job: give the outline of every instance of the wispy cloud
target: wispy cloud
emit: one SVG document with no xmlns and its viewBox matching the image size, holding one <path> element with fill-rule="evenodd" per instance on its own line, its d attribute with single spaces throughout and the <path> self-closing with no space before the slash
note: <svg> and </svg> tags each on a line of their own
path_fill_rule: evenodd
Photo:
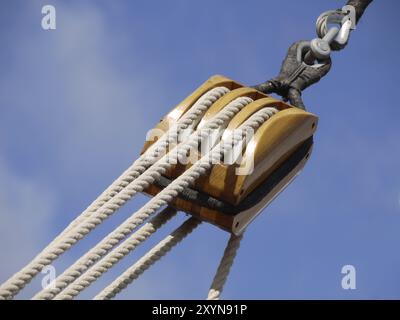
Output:
<svg viewBox="0 0 400 320">
<path fill-rule="evenodd" d="M 22 267 L 39 249 L 45 238 L 44 233 L 51 227 L 52 215 L 56 206 L 56 197 L 47 185 L 18 173 L 0 157 L 0 250 L 1 254 L 0 277 L 1 281 L 5 280 L 6 276 L 16 272 L 18 268 Z"/>
</svg>

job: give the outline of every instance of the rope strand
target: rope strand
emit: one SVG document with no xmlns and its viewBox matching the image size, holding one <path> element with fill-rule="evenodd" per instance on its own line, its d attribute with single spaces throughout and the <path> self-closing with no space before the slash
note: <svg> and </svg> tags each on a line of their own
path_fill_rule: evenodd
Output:
<svg viewBox="0 0 400 320">
<path fill-rule="evenodd" d="M 207 300 L 219 300 L 224 286 L 229 275 L 230 270 L 234 262 L 235 257 L 240 246 L 240 243 L 243 237 L 243 234 L 237 236 L 232 233 L 228 242 L 216 273 L 215 275 L 208 294 Z"/>
<path fill-rule="evenodd" d="M 177 244 L 180 242 L 198 226 L 201 222 L 193 217 L 185 221 L 182 225 L 161 241 L 140 259 L 135 264 L 129 268 L 120 276 L 96 296 L 95 295 L 94 300 L 108 300 L 113 298 L 148 269 L 151 266 L 172 249 Z"/>
<path fill-rule="evenodd" d="M 123 242 L 85 273 L 68 286 L 59 294 L 54 297 L 55 300 L 71 300 L 92 283 L 95 281 L 131 252 L 158 230 L 167 222 L 176 215 L 177 211 L 171 207 L 167 207 L 150 221 L 144 225 L 137 231 L 133 233 L 130 237 Z M 52 295 L 57 293 L 58 290 L 54 292 L 49 290 Z M 63 281 L 60 279 L 56 281 Z"/>
</svg>

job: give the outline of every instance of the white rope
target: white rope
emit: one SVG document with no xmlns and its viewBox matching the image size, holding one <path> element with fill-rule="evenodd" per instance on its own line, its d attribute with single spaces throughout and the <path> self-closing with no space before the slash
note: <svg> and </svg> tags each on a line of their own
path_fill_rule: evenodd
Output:
<svg viewBox="0 0 400 320">
<path fill-rule="evenodd" d="M 88 252 L 56 279 L 55 286 L 51 289 L 45 289 L 35 296 L 35 299 L 51 299 L 68 285 L 80 276 L 90 267 L 130 233 L 139 225 L 162 206 L 170 202 L 186 187 L 194 182 L 202 172 L 204 172 L 212 166 L 204 159 L 199 161 L 175 180 L 130 217 L 122 224 Z M 169 152 L 173 154 L 172 158 L 168 153 L 154 164 L 144 173 L 135 180 L 133 184 L 126 187 L 117 197 L 126 193 L 130 194 L 134 192 L 138 192 L 143 190 L 151 184 L 166 171 L 170 167 L 172 162 L 181 156 L 185 156 L 190 149 L 197 146 L 200 141 L 209 134 L 210 131 L 226 125 L 233 116 L 253 100 L 247 97 L 240 97 L 231 102 L 208 123 L 205 125 L 204 129 L 195 132 L 190 136 L 188 140 L 180 144 Z M 217 163 L 221 158 L 221 154 L 217 157 L 219 158 L 210 163 Z M 88 222 L 84 222 L 83 226 L 95 218 L 91 217 Z"/>
<path fill-rule="evenodd" d="M 208 295 L 207 300 L 218 300 L 223 289 L 225 283 L 229 275 L 230 270 L 232 266 L 243 235 L 243 234 L 237 236 L 232 234 L 228 242 L 216 273 L 209 291 Z M 278 112 L 278 110 L 274 108 L 264 108 L 257 112 L 248 119 L 244 123 L 240 128 L 244 131 L 249 130 L 245 127 L 248 126 L 252 129 L 255 130 L 265 121 L 272 115 Z"/>
<path fill-rule="evenodd" d="M 229 275 L 230 270 L 232 266 L 243 236 L 243 234 L 237 236 L 232 233 L 228 242 L 218 268 L 215 276 L 211 285 L 208 295 L 207 300 L 219 300 L 225 283 Z"/>
<path fill-rule="evenodd" d="M 120 276 L 96 296 L 95 296 L 94 300 L 108 300 L 114 297 L 142 274 L 146 270 L 168 252 L 177 244 L 180 242 L 198 226 L 201 222 L 197 219 L 192 217 L 185 221 L 184 223 L 156 245 L 133 265 L 129 268 Z"/>
<path fill-rule="evenodd" d="M 63 291 L 54 297 L 54 299 L 61 300 L 71 300 L 98 278 L 110 269 L 118 262 L 135 249 L 175 215 L 177 211 L 171 207 L 167 207 L 139 229 L 123 242 L 96 264 Z M 48 292 L 55 295 L 58 291 L 49 290 Z M 58 279 L 57 281 L 62 281 L 62 279 Z"/>
<path fill-rule="evenodd" d="M 154 200 L 154 207 L 167 203 L 172 198 L 177 197 L 179 193 L 186 187 L 191 186 L 200 175 L 204 175 L 211 168 L 213 164 L 218 163 L 223 157 L 226 147 L 231 148 L 232 144 L 221 141 L 208 153 L 199 160 L 191 167 L 174 180 L 155 197 L 151 200 Z M 159 259 L 158 256 L 166 253 L 162 250 L 163 244 L 153 249 L 134 265 L 113 282 L 113 283 L 98 295 L 94 299 L 109 299 L 113 297 L 141 274 L 153 263 Z M 233 136 L 233 146 L 241 142 L 245 142 L 246 135 L 250 131 L 254 131 L 258 129 L 263 122 L 279 111 L 274 108 L 265 108 L 258 111 L 242 124 Z M 228 244 L 228 248 L 224 262 L 216 276 L 215 283 L 216 292 L 220 292 L 225 282 L 229 272 L 230 266 L 233 262 L 234 253 L 238 246 L 238 242 L 232 240 Z M 147 205 L 151 209 L 151 201 L 140 210 L 146 210 Z M 219 293 L 213 295 L 218 297 Z"/>
<path fill-rule="evenodd" d="M 128 186 L 142 173 L 158 159 L 159 155 L 165 151 L 171 142 L 175 142 L 177 137 L 181 131 L 194 124 L 214 102 L 229 91 L 226 87 L 219 87 L 211 90 L 202 96 L 182 118 L 178 123 L 154 144 L 127 170 L 108 188 L 80 215 L 57 237 L 38 255 L 25 267 L 0 286 L 0 300 L 7 299 L 11 299 L 30 282 L 32 278 L 40 272 L 44 266 L 48 265 L 69 248 L 88 233 L 100 223 L 119 208 L 137 192 L 115 198 L 124 188 Z M 94 217 L 92 215 L 100 209 L 103 209 Z M 114 200 L 111 204 L 109 200 Z"/>
</svg>

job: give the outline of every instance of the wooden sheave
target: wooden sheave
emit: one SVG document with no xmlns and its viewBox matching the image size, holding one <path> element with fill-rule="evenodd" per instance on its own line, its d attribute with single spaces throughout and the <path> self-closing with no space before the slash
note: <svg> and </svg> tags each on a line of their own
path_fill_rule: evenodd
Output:
<svg viewBox="0 0 400 320">
<path fill-rule="evenodd" d="M 196 194 L 200 194 L 203 201 L 196 201 L 180 196 L 173 201 L 171 205 L 232 233 L 240 234 L 245 228 L 273 199 L 278 193 L 286 187 L 303 168 L 310 155 L 312 147 L 312 137 L 317 127 L 318 117 L 310 113 L 290 105 L 225 77 L 217 75 L 210 78 L 180 103 L 159 122 L 154 128 L 166 132 L 171 125 L 183 116 L 198 99 L 208 91 L 216 87 L 224 86 L 231 90 L 211 106 L 196 127 L 202 128 L 206 122 L 224 108 L 227 104 L 240 97 L 249 97 L 254 100 L 233 117 L 226 129 L 226 132 L 237 128 L 256 111 L 266 107 L 275 107 L 279 112 L 266 121 L 255 133 L 242 154 L 241 162 L 229 165 L 223 163 L 214 165 L 208 175 L 199 178 L 192 189 Z M 177 164 L 165 174 L 166 179 L 173 180 L 191 165 Z M 244 166 L 251 158 L 253 165 L 253 169 L 250 174 L 238 175 L 236 169 Z M 162 186 L 155 184 L 146 189 L 146 193 L 153 196 L 161 190 Z M 203 200 L 208 198 L 219 200 L 223 204 L 221 208 L 209 205 Z M 146 141 L 142 153 L 151 145 L 155 141 Z"/>
</svg>

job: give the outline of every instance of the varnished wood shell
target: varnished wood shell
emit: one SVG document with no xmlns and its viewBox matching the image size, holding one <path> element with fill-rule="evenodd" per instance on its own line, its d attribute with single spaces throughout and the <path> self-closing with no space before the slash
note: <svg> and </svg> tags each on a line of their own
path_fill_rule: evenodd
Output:
<svg viewBox="0 0 400 320">
<path fill-rule="evenodd" d="M 172 122 L 177 121 L 196 101 L 200 96 L 209 90 L 218 86 L 225 86 L 232 90 L 212 105 L 198 125 L 199 129 L 230 102 L 239 97 L 247 96 L 254 100 L 238 113 L 227 126 L 226 131 L 233 130 L 237 128 L 255 112 L 265 107 L 274 107 L 280 110 L 260 127 L 250 141 L 247 146 L 242 159 L 241 166 L 253 163 L 252 170 L 245 175 L 238 175 L 236 171 L 240 165 L 233 165 L 217 164 L 213 166 L 209 174 L 200 178 L 193 188 L 220 199 L 233 205 L 237 205 L 263 181 L 268 177 L 270 173 L 286 160 L 295 149 L 315 132 L 317 126 L 318 118 L 314 115 L 266 95 L 251 88 L 245 87 L 234 81 L 221 76 L 214 76 L 208 80 L 162 119 L 156 128 L 167 131 Z M 208 208 L 202 207 L 180 198 L 176 199 L 172 204 L 179 209 L 195 215 L 224 229 L 232 232 L 239 233 L 254 218 L 261 206 L 268 204 L 280 191 L 286 184 L 290 182 L 304 165 L 307 159 L 305 158 L 288 175 L 252 210 L 247 210 L 234 216 L 224 214 Z M 174 179 L 190 166 L 178 164 L 165 174 L 169 178 Z M 160 190 L 155 186 L 151 186 L 145 192 L 151 195 L 156 195 Z M 149 141 L 144 144 L 143 152 L 155 141 Z"/>
<path fill-rule="evenodd" d="M 215 75 L 210 78 L 191 94 L 187 97 L 181 102 L 164 117 L 154 128 L 166 132 L 172 123 L 178 120 L 193 105 L 203 94 L 212 89 L 221 86 L 227 87 L 228 89 L 233 90 L 242 86 L 238 83 L 232 80 L 225 77 L 219 75 Z M 157 140 L 152 141 L 146 141 L 143 148 L 141 152 L 142 153 L 152 144 Z"/>
</svg>

